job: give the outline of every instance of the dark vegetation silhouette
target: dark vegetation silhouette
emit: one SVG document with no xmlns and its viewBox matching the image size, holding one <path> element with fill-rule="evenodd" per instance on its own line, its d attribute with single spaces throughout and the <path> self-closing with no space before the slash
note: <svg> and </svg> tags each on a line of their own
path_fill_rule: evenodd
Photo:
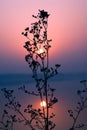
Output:
<svg viewBox="0 0 87 130">
<path fill-rule="evenodd" d="M 18 102 L 16 98 L 14 95 L 14 90 L 9 90 L 5 88 L 4 88 L 1 90 L 7 100 L 7 103 L 5 104 L 5 108 L 3 111 L 2 118 L 0 122 L 0 129 L 3 130 L 13 130 L 15 122 L 16 123 L 23 123 L 31 128 L 31 130 L 50 130 L 54 129 L 56 125 L 53 121 L 53 119 L 55 116 L 55 114 L 53 112 L 49 113 L 50 109 L 54 108 L 54 106 L 58 101 L 58 99 L 54 96 L 55 88 L 52 88 L 49 83 L 49 79 L 53 77 L 58 74 L 58 70 L 61 65 L 59 64 L 55 64 L 54 67 L 50 67 L 49 60 L 49 50 L 51 47 L 51 41 L 53 41 L 46 36 L 48 36 L 47 32 L 48 24 L 48 20 L 49 16 L 48 12 L 47 12 L 43 10 L 39 10 L 39 12 L 37 16 L 33 15 L 33 18 L 37 19 L 35 20 L 37 21 L 31 24 L 31 28 L 27 27 L 25 29 L 23 33 L 22 31 L 22 35 L 26 37 L 27 39 L 24 46 L 28 53 L 25 57 L 25 59 L 29 66 L 32 72 L 32 77 L 34 80 L 36 84 L 36 90 L 38 90 L 34 92 L 34 91 L 27 90 L 25 85 L 24 85 L 18 89 L 22 91 L 25 93 L 39 98 L 42 103 L 42 107 L 40 108 L 34 108 L 32 104 L 28 104 L 26 108 L 25 107 L 23 112 L 22 110 L 22 106 L 19 101 Z M 81 123 L 77 124 L 77 121 L 80 114 L 83 110 L 87 108 L 87 91 L 86 80 L 84 80 L 80 82 L 84 84 L 84 89 L 82 90 L 78 90 L 77 93 L 78 97 L 79 95 L 80 100 L 77 104 L 75 111 L 75 113 L 74 114 L 74 110 L 68 110 L 69 114 L 73 121 L 73 123 L 70 129 L 68 130 L 74 130 L 77 128 L 81 128 L 85 126 L 85 124 Z M 12 114 L 8 111 L 10 110 L 15 112 L 15 114 Z M 46 104 L 46 106 L 43 105 L 43 101 L 45 100 Z M 29 118 L 28 119 L 26 115 L 28 115 Z"/>
<path fill-rule="evenodd" d="M 79 122 L 78 124 L 78 120 L 81 113 L 86 109 L 87 109 L 87 87 L 86 83 L 87 81 L 85 80 L 81 80 L 80 83 L 84 85 L 82 86 L 85 88 L 78 90 L 77 89 L 77 94 L 79 97 L 79 101 L 78 101 L 76 106 L 73 111 L 72 109 L 68 110 L 68 112 L 73 121 L 72 126 L 70 129 L 70 130 L 74 130 L 82 128 L 83 130 L 83 127 L 87 127 L 87 122 L 85 125 L 84 122 Z"/>
</svg>

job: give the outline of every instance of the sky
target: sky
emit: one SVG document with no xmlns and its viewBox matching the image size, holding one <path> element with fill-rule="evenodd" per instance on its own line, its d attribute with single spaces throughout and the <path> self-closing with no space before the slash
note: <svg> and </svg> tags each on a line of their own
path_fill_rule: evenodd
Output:
<svg viewBox="0 0 87 130">
<path fill-rule="evenodd" d="M 56 63 L 61 64 L 61 71 L 64 72 L 78 73 L 80 72 L 82 73 L 87 72 L 87 20 L 87 14 L 86 16 L 87 8 L 87 0 L 41 0 L 25 0 L 8 0 L 10 1 L 5 0 L 1 0 L 0 3 L 0 73 L 30 73 L 30 71 L 26 62 L 25 61 L 25 56 L 27 53 L 25 49 L 23 47 L 24 43 L 27 39 L 22 36 L 20 32 L 24 31 L 25 27 L 29 26 L 29 28 L 33 20 L 32 15 L 33 14 L 37 15 L 38 11 L 38 9 L 42 9 L 46 10 L 50 14 L 48 26 L 48 35 L 49 39 L 52 39 L 52 46 L 50 50 L 50 62 L 52 65 Z"/>
<path fill-rule="evenodd" d="M 39 9 L 48 11 L 49 15 L 50 13 L 48 24 L 48 35 L 49 39 L 52 39 L 52 46 L 50 50 L 50 64 L 53 65 L 56 63 L 61 64 L 60 72 L 63 73 L 70 73 L 70 75 L 68 74 L 63 75 L 63 80 L 60 75 L 60 81 L 57 82 L 57 78 L 54 78 L 55 82 L 51 83 L 51 85 L 56 87 L 57 89 L 56 93 L 59 98 L 59 102 L 57 106 L 55 108 L 57 112 L 57 117 L 56 121 L 58 126 L 56 129 L 58 128 L 61 130 L 67 130 L 64 128 L 67 124 L 69 125 L 68 121 L 69 121 L 67 113 L 68 108 L 70 107 L 69 104 L 70 103 L 72 108 L 72 100 L 76 102 L 75 91 L 79 88 L 76 86 L 79 86 L 79 81 L 83 78 L 87 79 L 87 0 L 0 0 L 0 74 L 8 74 L 5 76 L 0 75 L 0 87 L 17 88 L 15 86 L 17 85 L 17 87 L 24 82 L 25 85 L 28 82 L 32 83 L 32 81 L 29 76 L 24 75 L 25 79 L 21 74 L 23 73 L 27 74 L 26 73 L 30 74 L 31 72 L 29 68 L 28 69 L 28 65 L 25 61 L 25 56 L 27 52 L 23 47 L 24 44 L 27 39 L 20 34 L 22 33 L 27 26 L 31 27 L 30 26 L 33 20 L 32 16 L 33 14 L 37 15 Z M 7 75 L 10 74 L 16 74 L 14 73 L 19 73 L 19 76 L 15 75 L 12 78 L 12 75 Z M 3 100 L 0 100 L 0 103 L 3 102 Z M 19 97 L 21 98 L 19 99 L 25 99 L 23 98 Z M 71 73 L 76 73 L 74 74 Z"/>
</svg>

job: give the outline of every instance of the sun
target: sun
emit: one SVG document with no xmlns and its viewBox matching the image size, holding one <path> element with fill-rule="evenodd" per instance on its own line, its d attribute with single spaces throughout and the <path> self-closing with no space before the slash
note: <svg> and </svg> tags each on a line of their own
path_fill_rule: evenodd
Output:
<svg viewBox="0 0 87 130">
<path fill-rule="evenodd" d="M 39 52 L 40 54 L 44 52 L 45 51 L 41 48 L 40 47 Z"/>
<path fill-rule="evenodd" d="M 43 48 L 39 48 L 37 52 L 37 54 L 42 54 L 44 52 Z"/>
<path fill-rule="evenodd" d="M 41 107 L 46 107 L 46 102 L 44 100 L 40 103 Z"/>
</svg>

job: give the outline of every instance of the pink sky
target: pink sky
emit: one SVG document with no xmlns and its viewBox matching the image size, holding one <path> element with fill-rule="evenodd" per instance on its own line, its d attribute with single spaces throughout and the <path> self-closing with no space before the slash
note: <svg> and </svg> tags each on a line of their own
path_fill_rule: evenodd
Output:
<svg viewBox="0 0 87 130">
<path fill-rule="evenodd" d="M 52 47 L 50 51 L 51 60 L 50 58 L 51 63 L 56 63 L 54 62 L 61 64 L 62 66 L 61 70 L 67 72 L 87 72 L 87 20 L 87 0 L 35 0 L 12 0 L 6 1 L 8 0 L 3 0 L 1 1 L 0 2 L 0 72 L 3 73 L 13 73 L 17 72 L 22 73 L 27 72 L 28 68 L 27 64 L 28 63 L 24 62 L 25 53 L 26 55 L 27 53 L 23 47 L 24 41 L 27 41 L 26 40 L 21 34 L 25 27 L 30 26 L 33 20 L 32 15 L 32 14 L 36 14 L 38 13 L 38 9 L 43 9 L 47 11 L 51 14 L 49 18 L 48 34 L 49 38 L 52 38 Z"/>
</svg>

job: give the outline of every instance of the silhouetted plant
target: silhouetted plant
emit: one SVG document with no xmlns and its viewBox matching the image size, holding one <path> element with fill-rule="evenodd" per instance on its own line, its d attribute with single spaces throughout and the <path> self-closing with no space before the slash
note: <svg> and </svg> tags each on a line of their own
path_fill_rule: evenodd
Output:
<svg viewBox="0 0 87 130">
<path fill-rule="evenodd" d="M 2 117 L 2 121 L 0 121 L 0 122 L 3 127 L 0 128 L 0 129 L 7 130 L 12 130 L 13 129 L 13 125 L 16 121 L 17 124 L 17 122 L 22 123 L 22 122 L 26 125 L 27 125 L 33 130 L 34 130 L 34 129 L 30 122 L 26 117 L 22 111 L 21 109 L 21 105 L 18 100 L 17 102 L 16 99 L 16 98 L 13 94 L 14 91 L 13 90 L 9 90 L 5 88 L 2 89 L 2 90 L 6 99 L 7 99 L 7 104 L 6 102 L 5 107 L 9 109 L 14 111 L 15 112 L 15 116 L 14 114 L 9 114 L 12 112 L 10 110 L 10 113 L 6 110 L 8 109 L 5 109 L 3 114 Z"/>
<path fill-rule="evenodd" d="M 31 28 L 27 27 L 26 27 L 24 32 L 22 32 L 22 36 L 23 35 L 27 38 L 27 42 L 26 40 L 24 47 L 27 51 L 28 53 L 25 57 L 26 62 L 28 63 L 29 67 L 32 71 L 33 74 L 32 77 L 35 81 L 36 82 L 36 86 L 37 92 L 31 91 L 26 90 L 25 86 L 20 87 L 19 90 L 21 90 L 30 95 L 37 96 L 41 97 L 40 98 L 40 100 L 42 103 L 44 99 L 46 103 L 46 106 L 42 105 L 42 108 L 37 108 L 39 109 L 33 108 L 33 105 L 29 104 L 28 103 L 27 108 L 24 109 L 24 113 L 28 113 L 30 118 L 31 119 L 27 119 L 25 115 L 21 110 L 21 105 L 16 99 L 13 95 L 13 90 L 7 90 L 6 88 L 2 89 L 4 95 L 8 102 L 5 106 L 13 110 L 18 113 L 21 117 L 22 118 L 18 118 L 18 115 L 14 117 L 14 114 L 13 117 L 17 119 L 15 120 L 18 122 L 25 122 L 26 125 L 30 125 L 28 126 L 33 130 L 39 129 L 42 130 L 51 130 L 56 126 L 52 119 L 55 115 L 54 113 L 49 113 L 49 111 L 54 105 L 54 104 L 58 102 L 58 100 L 54 95 L 55 89 L 50 87 L 48 80 L 52 77 L 58 74 L 58 70 L 60 66 L 59 64 L 56 64 L 54 68 L 49 66 L 49 50 L 51 46 L 50 43 L 52 40 L 47 37 L 48 36 L 47 32 L 48 24 L 48 19 L 49 15 L 48 12 L 47 12 L 43 10 L 39 10 L 38 16 L 32 15 L 37 21 L 31 24 Z M 13 119 L 11 123 L 15 122 L 13 121 Z M 9 130 L 9 126 L 8 125 L 8 130 Z M 9 119 L 12 117 L 11 115 Z M 10 126 L 10 123 L 9 124 Z M 6 128 L 7 130 L 7 127 Z"/>
<path fill-rule="evenodd" d="M 47 37 L 48 18 L 49 17 L 49 13 L 43 10 L 39 10 L 39 12 L 37 16 L 33 15 L 34 18 L 38 20 L 36 22 L 31 24 L 31 28 L 28 27 L 24 30 L 26 31 L 22 33 L 26 38 L 27 36 L 28 41 L 26 42 L 25 43 L 24 47 L 28 52 L 28 54 L 25 58 L 28 63 L 30 68 L 31 68 L 33 74 L 33 78 L 34 78 L 36 82 L 36 86 L 38 93 L 39 94 L 31 93 L 31 94 L 35 95 L 39 95 L 40 97 L 41 103 L 44 99 L 45 96 L 46 106 L 46 108 L 45 109 L 43 105 L 42 111 L 41 109 L 37 110 L 36 109 L 34 110 L 30 104 L 26 110 L 25 108 L 25 112 L 26 112 L 30 113 L 31 117 L 31 121 L 34 120 L 36 120 L 36 126 L 41 129 L 50 130 L 54 128 L 55 126 L 55 125 L 50 119 L 51 117 L 52 119 L 54 115 L 53 113 L 50 117 L 49 113 L 49 109 L 58 101 L 56 97 L 54 97 L 54 91 L 55 89 L 50 88 L 50 86 L 48 82 L 48 79 L 57 74 L 58 74 L 58 68 L 61 66 L 57 64 L 56 63 L 55 68 L 49 67 L 49 50 L 51 46 L 50 43 L 52 40 Z M 26 92 L 27 92 L 24 88 L 20 88 L 23 90 Z M 30 94 L 29 91 L 28 93 Z M 32 116 L 33 113 L 33 118 Z M 32 40 L 31 38 L 32 36 Z"/>
<path fill-rule="evenodd" d="M 75 109 L 73 110 L 68 110 L 68 112 L 70 116 L 73 120 L 73 123 L 71 128 L 70 129 L 70 130 L 74 130 L 78 128 L 82 128 L 86 126 L 87 124 L 85 124 L 81 122 L 78 124 L 78 120 L 80 115 L 84 110 L 85 109 L 87 109 L 87 88 L 86 83 L 87 81 L 85 80 L 81 80 L 80 83 L 81 83 L 85 86 L 84 87 L 82 90 L 78 90 L 77 93 L 77 94 L 79 97 L 80 101 L 77 102 L 77 105 Z"/>
</svg>

